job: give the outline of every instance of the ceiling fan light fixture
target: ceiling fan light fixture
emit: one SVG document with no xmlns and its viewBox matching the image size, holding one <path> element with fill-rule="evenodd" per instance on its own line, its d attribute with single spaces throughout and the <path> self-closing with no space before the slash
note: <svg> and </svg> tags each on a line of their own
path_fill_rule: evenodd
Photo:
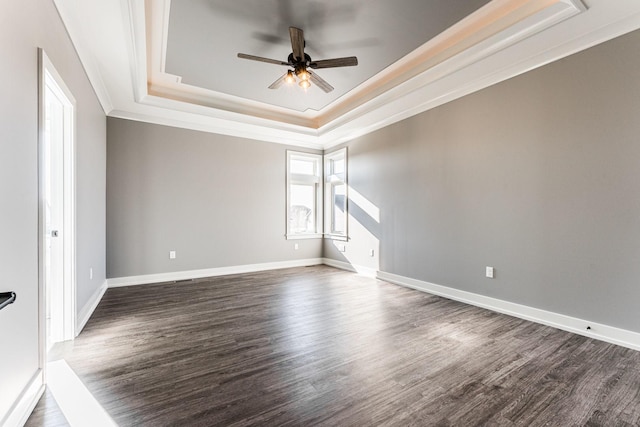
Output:
<svg viewBox="0 0 640 427">
<path fill-rule="evenodd" d="M 279 78 L 267 88 L 272 89 L 276 89 L 280 87 L 285 83 L 292 84 L 296 82 L 296 77 L 300 80 L 299 86 L 306 90 L 311 86 L 311 80 L 313 80 L 313 84 L 326 93 L 328 93 L 334 90 L 332 86 L 314 72 L 313 75 L 308 69 L 345 67 L 358 65 L 358 61 L 355 56 L 312 61 L 312 58 L 304 52 L 305 43 L 304 34 L 301 29 L 294 27 L 289 27 L 289 33 L 291 41 L 292 52 L 288 55 L 287 62 L 253 55 L 241 53 L 236 54 L 239 58 L 244 59 L 289 67 L 289 69 L 284 76 Z"/>
<path fill-rule="evenodd" d="M 302 80 L 299 82 L 299 86 L 306 90 L 307 89 L 311 86 L 311 82 L 310 84 L 309 80 Z"/>
<path fill-rule="evenodd" d="M 287 73 L 287 74 L 285 77 L 285 82 L 289 84 L 291 84 L 295 83 L 295 78 L 293 73 L 290 69 Z"/>
<path fill-rule="evenodd" d="M 310 79 L 310 75 L 307 71 L 307 70 L 303 68 L 299 70 L 296 73 L 299 79 L 303 81 L 306 81 Z"/>
</svg>

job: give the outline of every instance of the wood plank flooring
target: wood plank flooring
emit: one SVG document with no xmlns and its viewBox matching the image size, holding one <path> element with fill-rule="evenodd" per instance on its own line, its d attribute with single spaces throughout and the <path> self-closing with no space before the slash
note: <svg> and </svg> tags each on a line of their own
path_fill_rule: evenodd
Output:
<svg viewBox="0 0 640 427">
<path fill-rule="evenodd" d="M 46 390 L 45 393 L 40 400 L 36 408 L 27 421 L 26 426 L 36 427 L 40 426 L 55 427 L 69 427 L 69 424 L 57 404 L 54 398 L 49 390 Z"/>
<path fill-rule="evenodd" d="M 212 278 L 189 282 L 109 289 L 84 331 L 66 351 L 65 359 L 109 414 L 120 426 L 209 426 L 284 425 L 397 426 L 420 425 L 447 426 L 640 426 L 640 352 L 613 345 L 324 266 L 318 266 Z M 51 424 L 34 422 L 47 406 L 47 397 L 38 406 L 27 426 Z"/>
</svg>

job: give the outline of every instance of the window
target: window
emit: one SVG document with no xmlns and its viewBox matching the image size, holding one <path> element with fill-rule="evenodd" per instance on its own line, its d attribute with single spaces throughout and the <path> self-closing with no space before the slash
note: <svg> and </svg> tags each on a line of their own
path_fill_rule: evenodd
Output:
<svg viewBox="0 0 640 427">
<path fill-rule="evenodd" d="M 348 215 L 347 194 L 347 157 L 346 148 L 344 148 L 324 156 L 325 176 L 324 174 L 325 188 L 325 234 L 332 238 L 343 239 L 347 239 L 347 219 Z"/>
<path fill-rule="evenodd" d="M 322 169 L 322 157 L 318 155 L 291 151 L 287 151 L 287 239 L 322 237 L 322 213 L 321 209 L 322 203 L 321 185 Z"/>
</svg>

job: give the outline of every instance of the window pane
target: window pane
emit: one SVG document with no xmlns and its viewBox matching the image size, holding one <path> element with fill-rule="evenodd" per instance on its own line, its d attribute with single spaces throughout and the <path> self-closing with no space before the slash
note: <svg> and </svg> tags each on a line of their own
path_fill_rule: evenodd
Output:
<svg viewBox="0 0 640 427">
<path fill-rule="evenodd" d="M 333 174 L 343 174 L 345 171 L 345 160 L 343 159 L 333 160 Z"/>
<path fill-rule="evenodd" d="M 308 160 L 290 159 L 290 173 L 295 174 L 315 175 L 314 164 L 316 163 L 312 160 Z"/>
<path fill-rule="evenodd" d="M 316 197 L 314 185 L 290 185 L 290 196 L 289 229 L 291 233 L 315 233 L 315 201 Z"/>
<path fill-rule="evenodd" d="M 346 232 L 346 185 L 344 184 L 332 185 L 332 198 L 333 202 L 332 211 L 333 222 L 332 233 L 345 234 Z"/>
</svg>

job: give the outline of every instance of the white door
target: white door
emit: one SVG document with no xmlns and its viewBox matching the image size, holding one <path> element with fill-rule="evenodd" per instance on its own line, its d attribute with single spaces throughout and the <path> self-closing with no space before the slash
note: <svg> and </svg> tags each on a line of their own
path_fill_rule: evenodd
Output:
<svg viewBox="0 0 640 427">
<path fill-rule="evenodd" d="M 75 264 L 74 237 L 75 199 L 74 170 L 74 108 L 75 102 L 70 92 L 43 52 L 42 57 L 42 111 L 40 156 L 41 188 L 41 231 L 42 281 L 44 317 L 44 350 L 48 351 L 55 343 L 74 338 L 75 322 Z"/>
<path fill-rule="evenodd" d="M 63 161 L 64 123 L 64 100 L 59 98 L 51 89 L 48 81 L 45 93 L 45 130 L 43 151 L 44 159 L 44 221 L 45 267 L 46 327 L 47 334 L 46 339 L 47 350 L 57 342 L 63 341 L 64 331 L 64 243 L 65 236 L 64 223 Z"/>
</svg>

